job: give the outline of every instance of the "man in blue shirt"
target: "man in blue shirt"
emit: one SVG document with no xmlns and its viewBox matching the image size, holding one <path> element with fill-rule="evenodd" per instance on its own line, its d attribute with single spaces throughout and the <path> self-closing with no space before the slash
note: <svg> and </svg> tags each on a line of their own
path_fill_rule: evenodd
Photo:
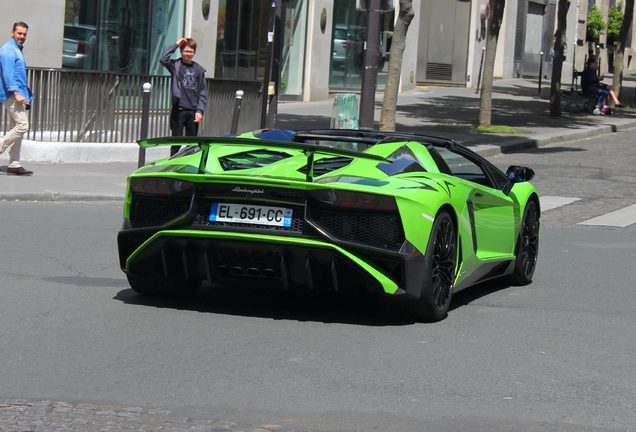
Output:
<svg viewBox="0 0 636 432">
<path fill-rule="evenodd" d="M 27 84 L 26 62 L 22 50 L 27 36 L 28 26 L 25 22 L 18 22 L 13 25 L 10 40 L 0 48 L 0 101 L 9 115 L 11 128 L 0 141 L 0 155 L 8 149 L 10 162 L 7 171 L 7 175 L 30 176 L 33 172 L 24 169 L 19 162 L 22 139 L 29 127 L 27 114 L 33 95 Z"/>
</svg>

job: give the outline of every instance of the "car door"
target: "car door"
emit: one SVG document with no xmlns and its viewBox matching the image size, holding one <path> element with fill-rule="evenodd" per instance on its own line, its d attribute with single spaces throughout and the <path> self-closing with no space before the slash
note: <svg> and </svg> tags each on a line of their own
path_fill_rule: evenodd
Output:
<svg viewBox="0 0 636 432">
<path fill-rule="evenodd" d="M 513 253 L 515 232 L 514 223 L 515 204 L 511 198 L 502 192 L 502 185 L 506 183 L 506 178 L 495 178 L 496 174 L 491 171 L 486 163 L 477 157 L 473 157 L 470 153 L 454 152 L 450 149 L 438 149 L 453 176 L 465 180 L 470 190 L 468 194 L 466 203 L 468 210 L 472 232 L 472 241 L 474 252 L 480 260 L 507 258 Z"/>
<path fill-rule="evenodd" d="M 483 260 L 496 259 L 509 257 L 513 253 L 514 237 L 514 213 L 512 200 L 499 190 L 487 187 L 477 187 L 471 191 L 467 205 L 472 216 L 473 232 L 473 246 L 478 257 Z"/>
</svg>

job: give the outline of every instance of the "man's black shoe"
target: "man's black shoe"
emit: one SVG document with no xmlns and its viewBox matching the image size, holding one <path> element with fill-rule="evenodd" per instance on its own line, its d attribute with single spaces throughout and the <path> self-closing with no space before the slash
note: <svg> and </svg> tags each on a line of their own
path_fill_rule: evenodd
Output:
<svg viewBox="0 0 636 432">
<path fill-rule="evenodd" d="M 22 166 L 15 168 L 10 168 L 12 167 L 7 168 L 7 175 L 12 176 L 29 176 L 33 175 L 33 171 L 25 170 Z"/>
</svg>

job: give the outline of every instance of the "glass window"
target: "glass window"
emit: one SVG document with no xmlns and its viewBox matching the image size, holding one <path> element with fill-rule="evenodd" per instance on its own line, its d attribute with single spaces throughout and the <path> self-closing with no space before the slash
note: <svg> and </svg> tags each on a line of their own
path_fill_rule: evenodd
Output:
<svg viewBox="0 0 636 432">
<path fill-rule="evenodd" d="M 439 154 L 444 160 L 453 176 L 474 182 L 485 186 L 492 187 L 492 184 L 484 172 L 480 164 L 475 163 L 474 161 L 469 159 L 464 155 L 456 153 L 444 147 L 435 147 Z"/>
<path fill-rule="evenodd" d="M 270 0 L 219 0 L 217 39 L 216 68 L 215 78 L 226 78 L 252 80 L 259 80 L 263 78 L 266 60 L 267 44 L 267 36 L 270 8 Z"/>
<path fill-rule="evenodd" d="M 284 20 L 283 25 L 282 64 L 280 87 L 280 93 L 283 95 L 293 95 L 300 96 L 303 92 L 303 78 L 305 54 L 306 34 L 306 6 L 307 2 L 300 0 L 289 0 L 283 3 L 283 16 Z"/>
<path fill-rule="evenodd" d="M 164 74 L 163 68 L 159 64 L 160 54 L 166 46 L 175 42 L 183 33 L 184 0 L 66 0 L 63 49 L 62 58 L 62 68 L 91 69 L 136 74 Z"/>
<path fill-rule="evenodd" d="M 76 0 L 66 0 L 65 7 L 65 14 L 63 36 L 62 67 L 76 69 L 95 69 L 97 60 L 97 12 L 96 2 L 91 2 Z"/>
<path fill-rule="evenodd" d="M 362 82 L 362 73 L 364 69 L 364 49 L 366 38 L 367 12 L 356 10 L 356 2 L 345 0 L 335 0 L 334 2 L 329 85 L 331 90 L 360 90 Z M 377 87 L 378 91 L 384 89 L 388 64 L 388 58 L 394 18 L 394 12 L 380 14 L 380 29 L 378 37 L 378 66 Z"/>
<path fill-rule="evenodd" d="M 149 73 L 153 75 L 162 75 L 169 73 L 159 62 L 161 54 L 166 47 L 174 43 L 184 35 L 183 20 L 184 14 L 185 2 L 181 0 L 155 0 L 151 2 L 153 9 L 150 18 L 152 21 L 149 46 L 150 47 L 149 62 Z"/>
<path fill-rule="evenodd" d="M 407 145 L 401 147 L 393 153 L 387 158 L 392 163 L 380 163 L 376 167 L 388 175 L 394 175 L 402 173 L 417 172 L 426 172 L 426 170 L 420 163 L 417 158 L 409 148 Z"/>
<path fill-rule="evenodd" d="M 148 13 L 151 9 L 150 0 L 102 0 L 99 56 L 100 60 L 100 70 L 112 71 L 135 74 L 148 73 L 149 58 L 147 37 L 149 28 Z"/>
</svg>

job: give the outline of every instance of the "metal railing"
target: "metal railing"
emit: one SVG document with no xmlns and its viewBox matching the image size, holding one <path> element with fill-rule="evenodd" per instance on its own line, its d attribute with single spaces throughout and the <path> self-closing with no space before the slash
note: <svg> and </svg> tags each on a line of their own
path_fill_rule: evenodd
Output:
<svg viewBox="0 0 636 432">
<path fill-rule="evenodd" d="M 148 137 L 170 136 L 169 117 L 171 103 L 170 88 L 170 76 L 122 75 L 104 72 L 58 70 L 29 68 L 28 73 L 29 84 L 35 95 L 29 114 L 29 130 L 24 138 L 41 141 L 78 142 L 134 142 L 140 138 L 141 126 L 143 83 L 151 83 Z M 199 129 L 199 136 L 216 136 L 230 133 L 236 91 L 241 89 L 244 93 L 238 125 L 238 133 L 258 129 L 260 125 L 260 82 L 235 80 L 207 79 L 208 93 L 207 109 Z M 0 118 L 0 130 L 6 133 L 10 124 L 6 111 Z"/>
</svg>

